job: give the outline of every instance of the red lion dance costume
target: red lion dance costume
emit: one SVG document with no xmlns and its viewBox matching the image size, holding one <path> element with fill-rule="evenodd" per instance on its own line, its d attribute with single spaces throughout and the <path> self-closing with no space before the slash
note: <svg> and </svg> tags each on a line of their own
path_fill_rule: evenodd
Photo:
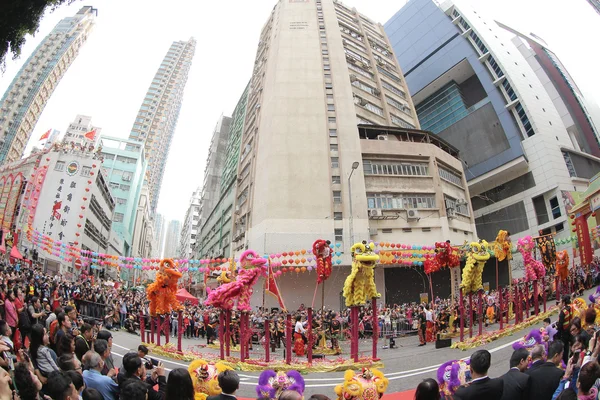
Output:
<svg viewBox="0 0 600 400">
<path fill-rule="evenodd" d="M 226 283 L 211 291 L 203 304 L 210 305 L 214 307 L 229 310 L 233 309 L 236 298 L 237 300 L 237 310 L 251 312 L 250 299 L 253 292 L 252 288 L 256 283 L 259 277 L 266 276 L 267 270 L 267 260 L 260 257 L 254 250 L 246 250 L 240 257 L 240 267 L 235 281 Z"/>
<path fill-rule="evenodd" d="M 330 241 L 326 241 L 322 239 L 319 239 L 314 242 L 313 247 L 313 254 L 315 255 L 317 263 L 317 284 L 322 283 L 330 277 L 332 270 L 332 258 L 331 254 Z"/>
<path fill-rule="evenodd" d="M 460 266 L 460 259 L 454 248 L 452 246 L 449 240 L 445 242 L 435 242 L 435 249 L 436 255 L 435 257 L 440 267 L 447 267 L 452 268 Z"/>
<path fill-rule="evenodd" d="M 174 269 L 175 263 L 172 259 L 163 259 L 160 263 L 159 269 L 156 275 L 156 280 L 146 288 L 148 298 L 150 302 L 149 307 L 150 315 L 152 316 L 169 314 L 172 311 L 178 311 L 183 309 L 183 307 L 176 297 L 177 287 L 178 281 L 182 274 Z"/>
<path fill-rule="evenodd" d="M 568 269 L 569 265 L 569 255 L 567 250 L 563 250 L 556 253 L 556 276 L 558 276 L 561 281 L 565 281 L 567 279 L 569 271 Z"/>
</svg>

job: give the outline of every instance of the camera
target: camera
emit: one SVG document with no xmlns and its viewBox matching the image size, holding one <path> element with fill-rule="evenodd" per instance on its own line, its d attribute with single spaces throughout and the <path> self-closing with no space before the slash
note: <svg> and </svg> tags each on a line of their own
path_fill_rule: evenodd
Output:
<svg viewBox="0 0 600 400">
<path fill-rule="evenodd" d="M 155 359 L 149 357 L 145 357 L 141 360 L 144 362 L 146 370 L 150 370 L 154 368 L 156 366 L 158 366 L 159 361 Z"/>
</svg>

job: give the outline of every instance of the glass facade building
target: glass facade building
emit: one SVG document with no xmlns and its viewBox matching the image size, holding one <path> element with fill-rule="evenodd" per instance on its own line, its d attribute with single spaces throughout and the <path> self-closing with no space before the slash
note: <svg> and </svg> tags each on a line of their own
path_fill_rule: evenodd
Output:
<svg viewBox="0 0 600 400">
<path fill-rule="evenodd" d="M 459 86 L 453 80 L 415 107 L 423 130 L 427 130 L 435 133 L 439 133 L 456 122 L 468 115 L 468 111 Z"/>
</svg>

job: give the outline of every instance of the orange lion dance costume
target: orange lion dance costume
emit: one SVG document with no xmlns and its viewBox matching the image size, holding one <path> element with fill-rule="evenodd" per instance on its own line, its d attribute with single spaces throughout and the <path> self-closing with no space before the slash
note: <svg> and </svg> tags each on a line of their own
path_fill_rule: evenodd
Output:
<svg viewBox="0 0 600 400">
<path fill-rule="evenodd" d="M 567 279 L 569 271 L 568 272 L 569 262 L 569 255 L 567 250 L 563 250 L 556 253 L 556 276 L 558 276 L 562 282 Z"/>
<path fill-rule="evenodd" d="M 151 316 L 164 315 L 168 314 L 172 311 L 178 311 L 183 309 L 183 307 L 176 297 L 178 281 L 182 274 L 174 269 L 176 263 L 171 259 L 163 259 L 160 263 L 159 269 L 156 275 L 156 280 L 146 288 L 148 298 L 150 302 L 149 309 Z"/>
<path fill-rule="evenodd" d="M 313 247 L 313 253 L 315 256 L 317 263 L 317 284 L 322 283 L 330 277 L 332 270 L 332 258 L 331 254 L 330 241 L 326 241 L 322 239 L 319 239 L 314 242 Z"/>
</svg>

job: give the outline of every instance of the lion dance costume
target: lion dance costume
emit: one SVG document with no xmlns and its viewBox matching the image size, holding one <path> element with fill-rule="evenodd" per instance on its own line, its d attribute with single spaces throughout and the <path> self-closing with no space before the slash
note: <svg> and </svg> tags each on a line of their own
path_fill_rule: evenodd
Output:
<svg viewBox="0 0 600 400">
<path fill-rule="evenodd" d="M 209 293 L 204 303 L 206 305 L 211 305 L 214 307 L 229 310 L 233 309 L 237 298 L 237 309 L 240 311 L 251 311 L 250 300 L 253 290 L 252 288 L 256 283 L 259 277 L 266 276 L 267 268 L 267 260 L 260 257 L 254 250 L 247 250 L 240 256 L 240 266 L 238 270 L 238 274 L 235 281 L 223 284 Z"/>
<path fill-rule="evenodd" d="M 353 370 L 347 370 L 344 375 L 344 382 L 334 388 L 339 400 L 377 400 L 381 398 L 387 389 L 389 381 L 382 372 L 376 369 L 363 368 L 363 370 L 355 374 Z"/>
<path fill-rule="evenodd" d="M 499 262 L 505 259 L 512 260 L 512 243 L 510 240 L 508 232 L 504 230 L 500 230 L 497 235 L 494 247 L 494 253 Z"/>
<path fill-rule="evenodd" d="M 462 276 L 462 280 L 461 287 L 464 289 L 465 293 L 472 293 L 483 289 L 482 276 L 483 271 L 486 261 L 490 259 L 490 255 L 488 252 L 488 244 L 485 240 L 481 240 L 478 242 L 470 242 L 470 249 Z"/>
<path fill-rule="evenodd" d="M 568 272 L 569 260 L 569 255 L 567 250 L 563 250 L 556 253 L 556 276 L 558 276 L 561 281 L 565 281 L 567 279 L 569 271 Z"/>
<path fill-rule="evenodd" d="M 365 242 L 354 244 L 351 249 L 352 259 L 352 267 L 350 275 L 346 278 L 343 289 L 343 294 L 345 301 L 347 307 L 359 306 L 365 304 L 368 299 L 382 297 L 377 292 L 374 277 L 374 268 L 380 257 L 374 251 L 374 244 Z"/>
<path fill-rule="evenodd" d="M 531 236 L 527 236 L 522 238 L 518 240 L 517 247 L 518 251 L 522 254 L 525 268 L 526 272 L 525 277 L 526 281 L 532 281 L 540 279 L 545 276 L 546 272 L 544 265 L 539 261 L 534 259 L 531 254 L 534 248 L 534 242 Z"/>
<path fill-rule="evenodd" d="M 256 391 L 259 399 L 264 399 L 277 400 L 283 391 L 289 390 L 298 392 L 302 397 L 305 389 L 305 383 L 303 378 L 298 371 L 292 370 L 285 372 L 281 371 L 276 373 L 274 370 L 265 370 L 260 374 Z"/>
<path fill-rule="evenodd" d="M 170 259 L 163 259 L 160 263 L 159 269 L 156 275 L 155 282 L 149 285 L 146 290 L 148 298 L 150 302 L 149 307 L 150 316 L 163 315 L 171 313 L 171 311 L 178 311 L 183 309 L 182 304 L 176 299 L 177 285 L 178 281 L 182 274 L 174 269 L 175 265 L 174 261 Z"/>
<path fill-rule="evenodd" d="M 204 400 L 209 396 L 215 396 L 220 395 L 222 391 L 218 382 L 218 374 L 226 370 L 231 370 L 233 369 L 219 362 L 215 364 L 209 364 L 206 360 L 198 359 L 192 362 L 188 367 L 188 371 L 192 379 L 195 392 L 195 400 Z"/>
<path fill-rule="evenodd" d="M 319 239 L 314 242 L 313 247 L 313 253 L 316 259 L 317 263 L 316 267 L 317 269 L 317 284 L 322 283 L 330 277 L 332 270 L 332 258 L 331 254 L 330 241 L 326 241 L 322 239 Z"/>
<path fill-rule="evenodd" d="M 452 268 L 460 266 L 460 259 L 456 251 L 452 246 L 449 240 L 445 242 L 435 242 L 435 257 L 438 263 L 442 267 L 447 267 Z"/>
<path fill-rule="evenodd" d="M 437 378 L 440 392 L 446 396 L 453 396 L 456 390 L 461 386 L 467 383 L 471 380 L 470 366 L 470 360 L 452 360 L 445 363 L 440 366 L 437 371 Z"/>
</svg>

